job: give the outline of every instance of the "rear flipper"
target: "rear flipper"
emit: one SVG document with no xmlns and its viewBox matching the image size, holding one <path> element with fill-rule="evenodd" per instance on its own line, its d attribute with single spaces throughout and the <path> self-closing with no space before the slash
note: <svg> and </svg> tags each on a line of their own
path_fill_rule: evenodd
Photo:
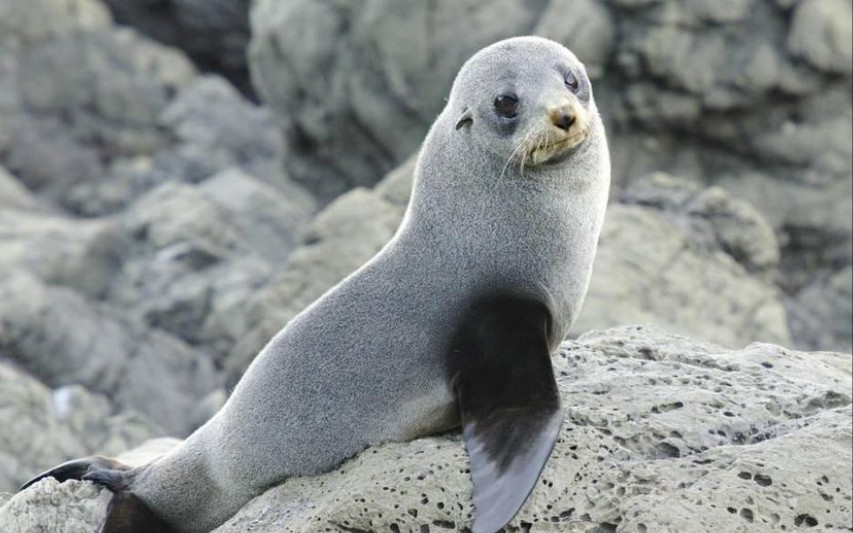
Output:
<svg viewBox="0 0 853 533">
<path fill-rule="evenodd" d="M 533 300 L 511 296 L 483 299 L 470 308 L 457 331 L 449 355 L 449 369 L 452 375 L 463 427 L 463 435 L 469 456 L 474 487 L 474 533 L 494 533 L 504 526 L 518 511 L 532 490 L 556 442 L 562 420 L 559 395 L 551 364 L 549 346 L 553 340 L 551 314 L 546 306 Z"/>
<path fill-rule="evenodd" d="M 91 456 L 69 461 L 40 474 L 24 484 L 20 490 L 24 490 L 44 478 L 51 477 L 63 482 L 72 479 L 90 481 L 106 488 L 114 493 L 109 505 L 106 518 L 101 527 L 100 533 L 179 533 L 156 515 L 145 502 L 132 493 L 131 485 L 138 470 L 115 460 L 99 456 Z"/>
</svg>

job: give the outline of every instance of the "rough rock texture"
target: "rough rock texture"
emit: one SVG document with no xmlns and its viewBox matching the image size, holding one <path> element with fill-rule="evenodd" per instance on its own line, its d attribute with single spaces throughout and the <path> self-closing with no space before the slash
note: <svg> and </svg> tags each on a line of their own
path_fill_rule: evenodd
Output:
<svg viewBox="0 0 853 533">
<path fill-rule="evenodd" d="M 44 191 L 54 198 L 61 198 L 72 185 L 105 173 L 108 163 L 118 158 L 149 154 L 166 144 L 157 129 L 157 118 L 173 94 L 195 75 L 194 69 L 182 55 L 141 38 L 131 31 L 115 29 L 108 25 L 109 17 L 100 3 L 79 1 L 64 2 L 41 0 L 38 6 L 5 0 L 0 10 L 9 27 L 4 29 L 0 41 L 3 59 L 0 69 L 0 86 L 9 106 L 0 105 L 0 161 L 30 188 Z M 48 16 L 36 23 L 29 13 L 35 6 L 56 16 L 56 23 Z"/>
<path fill-rule="evenodd" d="M 89 217 L 120 211 L 138 195 L 165 181 L 199 182 L 225 170 L 237 168 L 273 186 L 286 196 L 297 198 L 305 194 L 282 173 L 282 136 L 268 111 L 248 102 L 229 84 L 217 76 L 198 76 L 191 62 L 181 52 L 156 43 L 127 28 L 113 26 L 107 9 L 98 0 L 40 0 L 29 3 L 0 0 L 0 163 L 28 187 L 69 210 Z M 213 2 L 185 2 L 203 10 Z M 309 212 L 311 200 L 305 199 Z"/>
<path fill-rule="evenodd" d="M 110 411 L 144 413 L 166 432 L 181 437 L 206 420 L 224 400 L 219 360 L 246 331 L 238 306 L 267 281 L 300 240 L 300 233 L 315 209 L 314 199 L 286 177 L 282 169 L 282 137 L 269 112 L 246 100 L 219 76 L 200 76 L 183 53 L 153 42 L 130 29 L 114 27 L 106 7 L 96 0 L 0 1 L 0 360 L 13 362 L 51 387 L 81 385 L 110 399 Z M 33 464 L 24 454 L 21 464 Z"/>
<path fill-rule="evenodd" d="M 736 348 L 757 340 L 788 345 L 790 338 L 782 296 L 771 281 L 778 271 L 779 247 L 771 227 L 754 208 L 717 188 L 706 189 L 661 173 L 636 181 L 608 208 L 589 293 L 572 334 L 627 323 L 655 323 L 675 331 Z M 291 255 L 284 271 L 250 297 L 244 308 L 251 332 L 238 342 L 228 359 L 228 379 L 234 382 L 261 347 L 285 323 L 324 292 L 374 255 L 393 235 L 403 215 L 411 186 L 414 158 L 391 173 L 372 190 L 357 188 L 336 199 L 315 218 L 305 234 L 305 243 Z"/>
<path fill-rule="evenodd" d="M 443 103 L 454 75 L 463 60 L 480 47 L 504 36 L 533 33 L 555 38 L 575 50 L 590 67 L 596 86 L 596 97 L 610 133 L 616 189 L 648 173 L 662 171 L 708 185 L 718 185 L 755 205 L 771 224 L 783 249 L 778 285 L 786 292 L 788 311 L 796 315 L 810 312 L 815 286 L 844 282 L 843 292 L 853 292 L 849 277 L 837 276 L 853 263 L 853 81 L 853 17 L 849 0 L 698 0 L 686 2 L 619 0 L 508 0 L 486 3 L 473 0 L 324 2 L 259 0 L 253 7 L 250 63 L 261 97 L 280 112 L 289 150 L 287 167 L 296 179 L 329 198 L 357 185 L 368 185 L 412 154 Z M 802 347 L 843 348 L 853 343 L 853 328 L 834 329 L 830 336 L 802 322 L 795 342 Z M 825 315 L 846 315 L 843 307 Z"/>
<path fill-rule="evenodd" d="M 532 496 L 506 531 L 631 531 L 716 531 L 771 532 L 802 529 L 848 530 L 853 516 L 853 484 L 848 474 L 853 465 L 853 435 L 851 363 L 850 354 L 797 352 L 759 343 L 737 352 L 667 334 L 655 328 L 624 327 L 590 334 L 564 344 L 554 362 L 563 399 L 565 419 L 557 445 Z M 259 531 L 464 531 L 471 521 L 471 486 L 466 455 L 459 434 L 451 434 L 370 448 L 332 472 L 312 478 L 294 478 L 255 499 L 215 532 Z M 32 509 L 52 493 L 68 513 L 79 513 L 79 505 L 93 506 L 91 493 L 73 484 L 64 489 L 48 482 L 18 496 L 0 511 L 0 527 L 32 527 L 41 520 L 36 512 L 26 516 L 20 509 Z"/>
<path fill-rule="evenodd" d="M 195 413 L 198 402 L 216 388 L 219 382 L 209 356 L 157 330 L 149 330 L 140 321 L 116 308 L 89 303 L 77 293 L 66 288 L 46 285 L 34 276 L 14 270 L 0 287 L 0 351 L 52 387 L 81 384 L 94 391 L 109 395 L 120 409 L 138 411 L 148 416 L 172 434 L 185 435 L 213 413 Z"/>
<path fill-rule="evenodd" d="M 72 458 L 98 453 L 114 455 L 162 433 L 162 429 L 131 410 L 118 413 L 107 398 L 89 393 L 82 386 L 67 386 L 51 390 L 20 369 L 8 363 L 0 361 L 0 427 L 6 428 L 0 435 L 0 492 L 14 490 L 48 465 L 55 465 Z"/>
<path fill-rule="evenodd" d="M 105 0 L 106 5 L 110 8 L 118 23 L 130 25 L 160 42 L 181 48 L 203 69 L 222 73 L 233 83 L 246 93 L 253 93 L 249 80 L 246 54 L 249 38 L 249 24 L 248 20 L 249 0 Z"/>
</svg>

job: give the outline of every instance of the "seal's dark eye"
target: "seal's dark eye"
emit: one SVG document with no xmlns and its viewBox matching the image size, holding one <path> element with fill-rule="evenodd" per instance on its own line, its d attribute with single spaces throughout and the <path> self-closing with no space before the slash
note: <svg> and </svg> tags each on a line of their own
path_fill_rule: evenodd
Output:
<svg viewBox="0 0 853 533">
<path fill-rule="evenodd" d="M 494 107 L 501 116 L 508 118 L 513 118 L 517 115 L 518 99 L 516 96 L 507 94 L 508 95 L 500 95 L 495 98 L 494 103 Z"/>
<path fill-rule="evenodd" d="M 575 93 L 579 90 L 580 86 L 580 82 L 573 70 L 569 70 L 565 76 L 565 84 L 571 91 Z"/>
</svg>

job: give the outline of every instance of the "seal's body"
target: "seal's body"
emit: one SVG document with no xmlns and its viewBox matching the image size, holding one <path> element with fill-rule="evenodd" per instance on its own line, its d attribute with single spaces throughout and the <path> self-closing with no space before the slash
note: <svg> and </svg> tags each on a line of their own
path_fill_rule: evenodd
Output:
<svg viewBox="0 0 853 533">
<path fill-rule="evenodd" d="M 256 358 L 222 410 L 172 452 L 149 465 L 133 470 L 103 458 L 75 460 L 39 476 L 90 478 L 118 492 L 106 525 L 141 521 L 140 505 L 151 513 L 149 525 L 179 531 L 208 531 L 224 521 L 254 496 L 292 476 L 314 475 L 331 469 L 371 444 L 413 438 L 463 425 L 475 486 L 475 532 L 498 530 L 514 515 L 532 488 L 557 436 L 562 415 L 549 358 L 577 316 L 588 284 L 609 187 L 609 161 L 605 137 L 582 64 L 559 43 L 526 36 L 497 43 L 472 56 L 457 76 L 447 106 L 430 129 L 418 162 L 410 206 L 396 235 L 377 256 L 319 299 L 278 333 Z M 119 503 L 138 498 L 133 507 Z"/>
</svg>

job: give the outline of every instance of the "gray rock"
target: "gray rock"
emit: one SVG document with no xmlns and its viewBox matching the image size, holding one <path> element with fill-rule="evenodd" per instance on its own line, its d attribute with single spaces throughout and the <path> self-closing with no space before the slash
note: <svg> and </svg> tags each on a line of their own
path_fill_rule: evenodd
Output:
<svg viewBox="0 0 853 533">
<path fill-rule="evenodd" d="M 74 480 L 61 484 L 51 478 L 39 483 L 38 488 L 10 498 L 0 509 L 0 522 L 8 532 L 22 533 L 34 531 L 61 531 L 65 533 L 90 533 L 99 529 L 103 521 L 111 496 L 109 491 L 101 489 L 88 482 Z"/>
<path fill-rule="evenodd" d="M 787 43 L 791 52 L 806 59 L 818 69 L 850 75 L 853 70 L 853 50 L 850 43 L 853 38 L 853 11 L 850 3 L 843 0 L 804 0 L 799 3 L 794 11 L 792 24 Z"/>
<path fill-rule="evenodd" d="M 0 436 L 0 491 L 15 490 L 24 482 L 49 467 L 73 458 L 97 453 L 115 455 L 164 431 L 132 411 L 116 414 L 113 405 L 105 397 L 91 393 L 81 386 L 66 386 L 51 390 L 6 360 L 0 358 L 0 425 L 6 429 Z"/>
<path fill-rule="evenodd" d="M 190 343 L 203 346 L 218 356 L 224 355 L 247 331 L 244 307 L 246 301 L 278 271 L 293 249 L 312 212 L 312 201 L 298 194 L 286 196 L 271 186 L 237 169 L 231 169 L 197 185 L 165 183 L 150 191 L 133 203 L 122 217 L 123 226 L 133 242 L 118 275 L 112 283 L 106 299 L 143 317 L 150 325 L 166 330 Z"/>
<path fill-rule="evenodd" d="M 183 49 L 203 69 L 222 73 L 245 92 L 252 93 L 246 62 L 246 50 L 249 40 L 248 13 L 250 0 L 147 0 L 141 2 L 137 0 L 105 0 L 118 23 L 132 26 L 156 40 Z"/>
<path fill-rule="evenodd" d="M 721 249 L 708 249 L 696 244 L 697 233 L 677 227 L 678 222 L 668 213 L 638 206 L 616 204 L 610 206 L 602 233 L 591 282 L 583 309 L 569 335 L 577 335 L 587 330 L 627 323 L 655 324 L 680 333 L 687 334 L 731 347 L 741 346 L 756 341 L 791 344 L 781 293 L 771 284 L 749 273 L 744 267 Z"/>
<path fill-rule="evenodd" d="M 47 211 L 46 207 L 41 204 L 21 183 L 4 168 L 0 165 L 0 210 L 33 211 Z"/>
<path fill-rule="evenodd" d="M 100 177 L 104 171 L 104 163 L 119 158 L 151 153 L 164 145 L 164 139 L 158 130 L 157 118 L 175 92 L 195 75 L 193 68 L 181 54 L 144 40 L 129 30 L 102 29 L 66 34 L 21 48 L 15 54 L 15 75 L 20 104 L 17 113 L 0 122 L 0 139 L 8 139 L 3 147 L 5 165 L 31 188 L 40 189 L 60 200 L 68 188 L 79 182 Z"/>
<path fill-rule="evenodd" d="M 80 384 L 94 391 L 109 395 L 118 409 L 139 411 L 173 434 L 186 435 L 198 421 L 191 413 L 202 398 L 217 387 L 218 380 L 209 357 L 168 335 L 148 328 L 125 310 L 103 304 L 91 303 L 70 289 L 46 285 L 29 273 L 14 270 L 5 272 L 0 288 L 0 351 L 52 387 Z"/>
<path fill-rule="evenodd" d="M 281 133 L 273 121 L 270 112 L 247 101 L 221 77 L 203 75 L 182 89 L 156 119 L 159 134 L 164 140 L 164 145 L 153 154 L 115 160 L 105 172 L 104 178 L 85 182 L 75 186 L 68 192 L 65 204 L 76 212 L 89 216 L 114 213 L 125 208 L 137 198 L 157 186 L 169 182 L 198 183 L 234 168 L 261 180 L 287 198 L 291 207 L 298 211 L 312 211 L 314 201 L 304 190 L 285 176 L 282 167 L 283 150 Z M 297 202 L 305 205 L 296 209 Z"/>
<path fill-rule="evenodd" d="M 744 531 L 767 532 L 808 527 L 844 529 L 853 517 L 850 504 L 853 488 L 848 473 L 853 464 L 851 400 L 852 392 L 850 354 L 797 352 L 761 343 L 736 352 L 674 336 L 653 328 L 625 327 L 591 334 L 564 344 L 554 362 L 566 415 L 559 439 L 538 485 L 507 531 Z M 471 519 L 471 485 L 466 453 L 457 432 L 369 448 L 336 470 L 316 477 L 292 479 L 256 498 L 216 531 L 303 532 L 333 529 L 372 531 L 465 530 Z M 61 488 L 48 481 L 17 496 L 0 511 L 0 526 L 33 527 L 54 520 L 52 513 L 30 512 L 24 521 L 22 509 L 41 509 L 48 494 L 54 495 L 64 513 L 80 513 L 80 506 L 96 505 L 103 513 L 100 497 L 81 490 L 76 482 Z"/>
<path fill-rule="evenodd" d="M 795 297 L 787 300 L 786 305 L 790 319 L 792 335 L 796 345 L 802 349 L 817 350 L 831 350 L 838 346 L 847 347 L 848 352 L 853 350 L 853 268 L 848 267 L 823 279 L 816 280 L 802 289 Z"/>
<path fill-rule="evenodd" d="M 43 209 L 22 211 L 0 207 L 0 224 L 6 233 L 0 243 L 0 271 L 23 268 L 47 282 L 73 288 L 83 295 L 93 298 L 103 297 L 118 270 L 127 244 L 119 226 L 114 220 L 74 220 Z"/>
<path fill-rule="evenodd" d="M 643 328 L 621 328 L 589 335 L 565 344 L 556 363 L 566 416 L 559 441 L 536 489 L 507 531 L 776 531 L 815 520 L 819 526 L 841 528 L 853 518 L 849 501 L 853 489 L 846 473 L 851 466 L 850 355 L 797 353 L 768 345 L 753 345 L 742 351 L 730 351 Z M 216 533 L 252 530 L 305 532 L 340 527 L 356 530 L 417 530 L 425 526 L 460 531 L 471 522 L 471 490 L 466 454 L 457 434 L 389 445 L 367 450 L 335 471 L 316 478 L 290 480 L 251 502 Z"/>
<path fill-rule="evenodd" d="M 315 203 L 313 198 L 296 186 L 287 197 L 273 187 L 268 185 L 238 169 L 229 169 L 215 175 L 200 185 L 200 190 L 231 211 L 234 215 L 234 220 L 248 246 L 256 251 L 271 262 L 280 262 L 287 258 L 299 242 L 302 232 L 314 214 Z"/>
<path fill-rule="evenodd" d="M 3 0 L 0 4 L 0 47 L 9 49 L 47 40 L 57 36 L 80 31 L 101 29 L 110 25 L 111 19 L 109 13 L 102 3 L 97 0 L 31 0 L 25 4 L 14 0 Z"/>
</svg>

